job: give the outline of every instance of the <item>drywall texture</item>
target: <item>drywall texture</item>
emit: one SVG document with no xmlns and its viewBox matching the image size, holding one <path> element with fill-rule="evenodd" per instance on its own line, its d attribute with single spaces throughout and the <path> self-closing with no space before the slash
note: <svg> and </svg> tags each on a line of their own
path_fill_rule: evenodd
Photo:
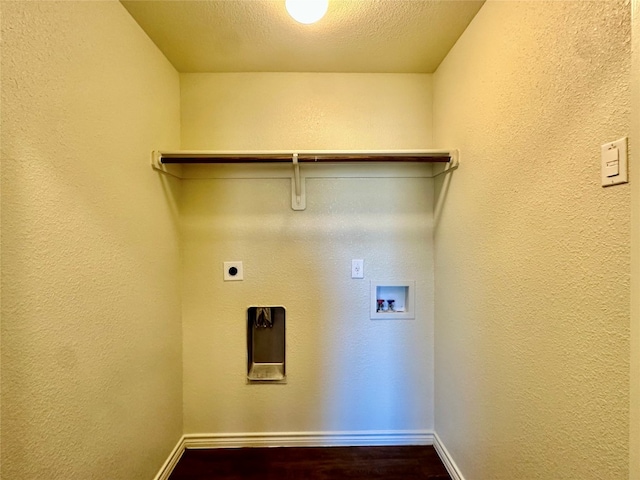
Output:
<svg viewBox="0 0 640 480">
<path fill-rule="evenodd" d="M 370 167 L 356 167 L 355 178 L 307 178 L 307 210 L 292 212 L 289 179 L 195 179 L 183 181 L 183 261 L 185 282 L 183 291 L 185 432 L 225 433 L 242 432 L 324 432 L 354 430 L 431 430 L 433 426 L 433 345 L 432 183 L 426 178 L 356 178 L 372 176 Z M 431 139 L 430 75 L 236 74 L 182 74 L 182 148 L 203 149 L 393 149 L 429 147 Z M 283 305 L 287 312 L 287 385 L 246 385 L 246 307 L 253 305 Z M 369 320 L 370 280 L 416 280 L 416 320 Z M 244 282 L 223 282 L 223 261 L 244 261 Z M 364 258 L 365 280 L 350 279 L 352 258 Z M 348 167 L 338 166 L 333 176 L 341 177 Z M 302 166 L 304 173 L 314 166 Z"/>
<path fill-rule="evenodd" d="M 185 179 L 183 195 L 184 285 L 183 289 L 185 433 L 385 431 L 433 430 L 433 274 L 431 230 L 432 180 L 423 178 L 307 178 L 307 210 L 292 211 L 289 179 Z M 279 305 L 286 307 L 287 385 L 247 385 L 246 310 L 248 306 Z M 412 320 L 369 320 L 370 280 L 387 281 L 416 280 L 416 318 Z M 244 281 L 223 282 L 223 261 L 243 261 Z M 364 259 L 365 279 L 351 279 L 351 261 L 354 257 Z"/>
<path fill-rule="evenodd" d="M 631 410 L 630 421 L 630 480 L 640 480 L 640 189 L 632 188 L 631 211 L 632 215 L 631 226 L 631 329 L 631 390 L 630 406 Z M 640 185 L 640 151 L 634 146 L 638 144 L 640 128 L 640 1 L 632 0 L 632 19 L 631 23 L 632 33 L 632 64 L 630 80 L 631 84 L 631 129 L 630 140 L 632 144 L 631 157 L 630 181 L 632 185 Z"/>
<path fill-rule="evenodd" d="M 149 168 L 149 153 L 154 147 L 177 148 L 179 143 L 179 76 L 118 2 L 2 2 L 2 477 L 8 479 L 150 479 L 157 472 L 182 433 L 181 402 L 181 347 L 178 227 L 169 199 L 177 197 L 176 185 L 163 183 Z"/>
<path fill-rule="evenodd" d="M 482 5 L 483 0 L 468 1 L 360 0 L 332 0 L 324 17 L 315 25 L 302 25 L 291 18 L 283 1 L 265 0 L 206 0 L 182 2 L 124 0 L 123 4 L 179 71 L 195 73 L 230 72 L 415 72 L 432 73 Z M 426 44 L 429 48 L 415 48 Z"/>
<path fill-rule="evenodd" d="M 628 479 L 630 186 L 600 187 L 600 144 L 629 135 L 630 7 L 624 2 L 487 2 L 434 76 L 434 138 L 437 143 L 455 145 L 462 150 L 462 167 L 456 171 L 435 225 L 436 265 L 436 430 L 466 479 Z"/>
<path fill-rule="evenodd" d="M 335 74 L 301 73 L 242 73 L 237 74 L 181 74 L 182 149 L 195 149 L 279 150 L 288 149 L 368 149 L 431 148 L 431 74 Z"/>
</svg>

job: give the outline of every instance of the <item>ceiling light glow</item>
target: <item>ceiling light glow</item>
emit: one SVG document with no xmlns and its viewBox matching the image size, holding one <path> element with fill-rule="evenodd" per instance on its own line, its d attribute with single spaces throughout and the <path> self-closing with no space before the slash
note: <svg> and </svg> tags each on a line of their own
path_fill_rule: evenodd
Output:
<svg viewBox="0 0 640 480">
<path fill-rule="evenodd" d="M 306 24 L 311 24 L 316 22 L 324 16 L 328 8 L 328 0 L 286 0 L 285 5 L 288 12 L 292 18 L 301 23 Z"/>
</svg>

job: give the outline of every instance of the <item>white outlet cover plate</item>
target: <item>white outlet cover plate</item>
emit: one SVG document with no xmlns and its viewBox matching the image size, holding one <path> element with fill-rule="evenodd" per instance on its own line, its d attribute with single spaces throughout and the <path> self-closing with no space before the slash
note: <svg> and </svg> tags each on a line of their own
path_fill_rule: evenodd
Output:
<svg viewBox="0 0 640 480">
<path fill-rule="evenodd" d="M 352 259 L 352 272 L 351 276 L 356 279 L 360 279 L 364 278 L 364 260 L 362 259 Z"/>
<path fill-rule="evenodd" d="M 231 261 L 229 262 L 223 262 L 224 268 L 223 275 L 224 281 L 239 281 L 243 280 L 243 266 L 242 261 Z M 232 273 L 235 271 L 235 274 Z"/>
</svg>

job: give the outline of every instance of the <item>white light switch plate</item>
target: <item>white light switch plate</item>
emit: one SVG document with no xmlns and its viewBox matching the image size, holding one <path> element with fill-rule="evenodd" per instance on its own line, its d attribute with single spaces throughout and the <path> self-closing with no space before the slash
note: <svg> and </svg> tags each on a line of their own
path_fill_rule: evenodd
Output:
<svg viewBox="0 0 640 480">
<path fill-rule="evenodd" d="M 627 147 L 627 136 L 616 141 L 605 144 L 601 146 L 601 180 L 602 186 L 608 186 L 620 184 L 628 182 L 628 170 Z M 617 158 L 618 165 L 615 165 L 615 158 Z M 617 166 L 617 174 L 611 174 L 616 171 Z"/>
</svg>

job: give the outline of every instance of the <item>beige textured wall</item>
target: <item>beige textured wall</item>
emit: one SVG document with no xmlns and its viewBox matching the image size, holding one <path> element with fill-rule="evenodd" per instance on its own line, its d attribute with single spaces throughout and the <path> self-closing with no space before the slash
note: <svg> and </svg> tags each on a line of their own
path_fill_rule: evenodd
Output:
<svg viewBox="0 0 640 480">
<path fill-rule="evenodd" d="M 179 76 L 118 2 L 95 2 L 2 2 L 2 477 L 8 479 L 150 479 L 156 473 L 182 433 L 181 404 L 181 347 L 178 227 L 170 199 L 176 198 L 178 185 L 166 184 L 149 170 L 150 149 L 179 147 Z"/>
<path fill-rule="evenodd" d="M 432 124 L 431 119 L 431 76 L 424 74 L 335 74 L 301 73 L 234 73 L 228 74 L 181 74 L 182 126 L 182 149 L 254 149 L 271 150 L 294 149 L 414 149 L 431 147 Z"/>
<path fill-rule="evenodd" d="M 630 429 L 630 480 L 640 480 L 640 189 L 633 187 L 631 204 L 632 214 L 632 230 L 631 243 L 632 249 L 631 294 L 631 404 Z M 640 120 L 640 1 L 632 0 L 632 67 L 630 76 L 632 97 L 631 150 L 630 180 L 634 186 L 640 184 L 640 150 L 635 146 L 639 144 Z"/>
<path fill-rule="evenodd" d="M 184 289 L 183 293 L 185 433 L 385 431 L 433 429 L 433 317 L 432 180 L 424 178 L 368 178 L 373 170 L 365 165 L 353 170 L 341 165 L 333 170 L 336 177 L 356 169 L 355 178 L 307 178 L 307 210 L 291 211 L 289 179 L 193 179 L 183 181 L 183 229 Z M 304 149 L 413 148 L 430 146 L 430 77 L 425 75 L 182 75 L 183 148 L 260 149 Z M 287 310 L 287 385 L 246 385 L 246 308 L 251 305 L 284 305 Z M 369 320 L 369 280 L 416 280 L 416 320 Z M 245 281 L 223 283 L 223 261 L 243 260 Z M 365 260 L 365 280 L 350 279 L 352 258 Z"/>
<path fill-rule="evenodd" d="M 629 134 L 630 8 L 625 2 L 487 2 L 434 76 L 434 143 L 459 146 L 463 165 L 454 175 L 440 217 L 435 220 L 436 276 L 436 430 L 466 479 L 626 479 L 628 475 L 630 208 L 630 185 L 603 189 L 600 185 L 600 144 Z"/>
</svg>

